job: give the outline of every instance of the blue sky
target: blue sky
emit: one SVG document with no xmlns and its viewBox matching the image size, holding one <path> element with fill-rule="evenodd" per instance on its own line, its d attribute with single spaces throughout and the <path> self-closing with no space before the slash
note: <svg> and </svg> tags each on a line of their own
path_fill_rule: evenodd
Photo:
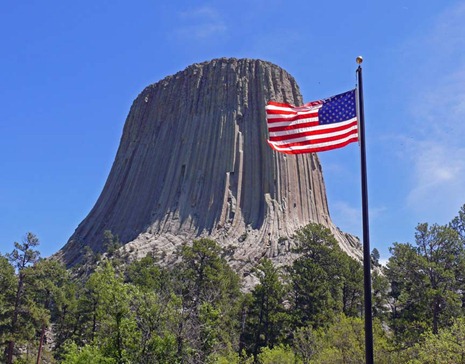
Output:
<svg viewBox="0 0 465 364">
<path fill-rule="evenodd" d="M 6 253 L 30 231 L 38 235 L 43 256 L 48 256 L 61 248 L 94 204 L 102 189 L 116 153 L 125 120 L 132 102 L 145 87 L 194 63 L 220 57 L 257 58 L 270 61 L 284 68 L 296 78 L 305 101 L 320 99 L 355 87 L 355 56 L 363 55 L 371 243 L 385 260 L 392 242 L 413 242 L 414 229 L 418 222 L 445 223 L 451 220 L 465 202 L 465 77 L 465 1 L 404 0 L 351 2 L 342 0 L 325 2 L 264 0 L 209 1 L 84 1 L 76 2 L 27 0 L 2 3 L 0 14 L 0 39 L 2 46 L 0 61 L 0 215 L 0 253 Z M 357 145 L 353 144 L 343 149 L 320 153 L 332 218 L 342 230 L 361 236 L 359 158 Z"/>
</svg>

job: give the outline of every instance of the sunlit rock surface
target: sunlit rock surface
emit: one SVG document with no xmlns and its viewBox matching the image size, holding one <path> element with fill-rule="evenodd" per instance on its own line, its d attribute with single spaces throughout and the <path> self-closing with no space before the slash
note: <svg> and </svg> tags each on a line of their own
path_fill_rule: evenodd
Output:
<svg viewBox="0 0 465 364">
<path fill-rule="evenodd" d="M 107 229 L 119 237 L 133 256 L 141 257 L 151 252 L 166 261 L 170 260 L 175 249 L 184 242 L 203 236 L 212 237 L 229 251 L 228 260 L 235 269 L 245 275 L 260 258 L 265 256 L 274 260 L 277 264 L 289 262 L 292 258 L 290 251 L 294 231 L 310 222 L 318 222 L 330 228 L 345 251 L 352 256 L 361 257 L 360 245 L 357 239 L 341 232 L 331 223 L 321 165 L 316 154 L 293 156 L 275 153 L 267 144 L 265 105 L 269 99 L 298 105 L 303 103 L 298 85 L 292 76 L 276 65 L 259 60 L 243 59 L 217 59 L 209 62 L 195 64 L 144 89 L 135 100 L 127 118 L 115 160 L 103 190 L 95 205 L 58 255 L 70 266 L 81 261 L 86 244 L 96 252 L 104 252 L 103 233 Z"/>
</svg>

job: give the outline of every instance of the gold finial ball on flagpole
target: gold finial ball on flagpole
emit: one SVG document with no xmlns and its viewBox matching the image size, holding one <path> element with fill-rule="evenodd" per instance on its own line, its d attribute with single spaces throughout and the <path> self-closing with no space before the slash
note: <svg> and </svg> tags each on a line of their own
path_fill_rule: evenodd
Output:
<svg viewBox="0 0 465 364">
<path fill-rule="evenodd" d="M 360 64 L 358 65 L 362 64 L 363 60 L 363 57 L 362 56 L 358 56 L 356 59 L 357 64 Z"/>
</svg>

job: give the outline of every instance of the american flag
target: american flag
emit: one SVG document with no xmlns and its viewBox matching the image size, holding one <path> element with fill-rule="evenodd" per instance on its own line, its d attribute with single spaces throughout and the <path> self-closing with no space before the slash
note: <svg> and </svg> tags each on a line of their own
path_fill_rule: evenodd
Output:
<svg viewBox="0 0 465 364">
<path fill-rule="evenodd" d="M 358 141 L 358 126 L 357 119 L 355 89 L 350 91 L 321 100 L 307 103 L 301 107 L 269 101 L 266 107 L 267 121 L 269 136 L 268 142 L 272 148 L 279 152 L 290 154 L 298 154 L 324 151 L 342 147 L 350 143 Z"/>
</svg>

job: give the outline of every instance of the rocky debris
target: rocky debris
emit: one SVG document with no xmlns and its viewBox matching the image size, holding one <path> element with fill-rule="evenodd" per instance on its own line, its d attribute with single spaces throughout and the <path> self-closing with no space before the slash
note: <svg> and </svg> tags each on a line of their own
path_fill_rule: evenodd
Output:
<svg viewBox="0 0 465 364">
<path fill-rule="evenodd" d="M 107 181 L 99 198 L 93 208 L 58 254 L 69 267 L 82 260 L 84 246 L 88 246 L 95 252 L 104 252 L 103 234 L 106 229 L 118 236 L 129 252 L 137 258 L 151 252 L 167 262 L 177 247 L 186 241 L 207 236 L 219 242 L 229 253 L 229 263 L 246 277 L 250 269 L 260 258 L 267 256 L 280 265 L 291 260 L 292 236 L 295 230 L 311 222 L 321 223 L 332 230 L 343 249 L 352 256 L 361 258 L 360 242 L 353 237 L 343 233 L 332 224 L 329 213 L 321 165 L 316 154 L 294 155 L 277 154 L 268 146 L 265 110 L 266 101 L 272 100 L 300 105 L 302 100 L 298 85 L 292 76 L 276 65 L 260 60 L 224 58 L 189 66 L 184 70 L 145 88 L 133 103 L 126 121 L 117 154 Z"/>
</svg>

